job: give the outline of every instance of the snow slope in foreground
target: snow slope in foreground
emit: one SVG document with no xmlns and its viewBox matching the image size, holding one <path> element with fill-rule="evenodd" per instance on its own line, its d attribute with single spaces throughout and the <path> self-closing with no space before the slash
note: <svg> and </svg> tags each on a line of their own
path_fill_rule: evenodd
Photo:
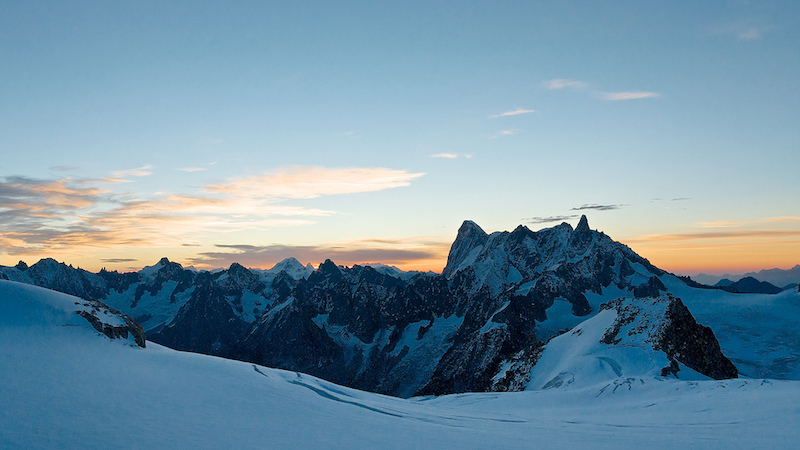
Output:
<svg viewBox="0 0 800 450">
<path fill-rule="evenodd" d="M 344 388 L 305 375 L 197 354 L 177 352 L 151 343 L 143 350 L 130 340 L 109 340 L 71 310 L 76 298 L 31 286 L 0 280 L 0 448 L 423 448 L 526 448 L 537 446 L 548 448 L 661 448 L 697 444 L 707 448 L 787 448 L 800 446 L 800 381 L 743 380 L 684 382 L 653 377 L 620 379 L 581 389 L 454 395 L 403 400 Z"/>
</svg>

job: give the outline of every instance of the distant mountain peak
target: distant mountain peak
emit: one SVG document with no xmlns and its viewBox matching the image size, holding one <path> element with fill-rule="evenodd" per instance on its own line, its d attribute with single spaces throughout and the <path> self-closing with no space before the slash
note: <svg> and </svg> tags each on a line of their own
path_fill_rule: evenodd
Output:
<svg viewBox="0 0 800 450">
<path fill-rule="evenodd" d="M 587 218 L 586 215 L 582 215 L 576 228 L 575 227 L 575 232 L 586 232 L 590 231 Z"/>
<path fill-rule="evenodd" d="M 459 229 L 455 240 L 451 247 L 443 274 L 448 276 L 457 271 L 462 266 L 470 263 L 469 259 L 474 257 L 477 253 L 476 249 L 481 248 L 487 242 L 489 235 L 479 226 L 474 222 L 470 220 L 465 220 Z"/>
</svg>

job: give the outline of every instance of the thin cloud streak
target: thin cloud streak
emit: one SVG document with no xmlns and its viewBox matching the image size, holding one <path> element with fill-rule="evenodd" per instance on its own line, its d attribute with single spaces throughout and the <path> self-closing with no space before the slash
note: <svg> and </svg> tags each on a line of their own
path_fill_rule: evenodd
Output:
<svg viewBox="0 0 800 450">
<path fill-rule="evenodd" d="M 445 153 L 444 153 L 440 153 L 438 154 L 434 154 L 429 156 L 432 158 L 455 159 L 460 158 L 464 158 L 468 159 L 472 157 L 472 155 L 470 154 Z"/>
<path fill-rule="evenodd" d="M 691 233 L 667 234 L 646 235 L 631 239 L 626 240 L 626 242 L 650 242 L 673 241 L 687 241 L 707 239 L 722 239 L 741 238 L 762 239 L 775 238 L 800 237 L 800 230 L 740 230 L 736 231 L 695 232 Z"/>
<path fill-rule="evenodd" d="M 577 215 L 562 215 L 560 216 L 534 217 L 520 219 L 524 222 L 531 224 L 540 224 L 558 222 L 562 222 L 580 217 Z"/>
<path fill-rule="evenodd" d="M 516 134 L 516 130 L 502 130 L 490 137 L 493 139 L 504 136 L 510 136 Z"/>
<path fill-rule="evenodd" d="M 628 205 L 622 205 L 610 204 L 606 205 L 590 204 L 585 204 L 579 207 L 574 207 L 569 210 L 575 211 L 590 210 L 606 211 L 619 209 Z"/>
<path fill-rule="evenodd" d="M 207 168 L 197 167 L 189 167 L 185 168 L 180 168 L 176 169 L 179 171 L 188 172 L 194 172 L 203 171 L 207 170 Z"/>
<path fill-rule="evenodd" d="M 654 92 L 632 91 L 626 92 L 601 92 L 599 93 L 604 100 L 613 101 L 619 101 L 640 99 L 651 98 L 659 97 L 659 94 Z"/>
<path fill-rule="evenodd" d="M 496 118 L 513 116 L 532 113 L 536 112 L 535 110 L 518 108 L 518 109 L 510 111 L 505 112 L 500 114 L 487 116 L 490 118 Z"/>
<path fill-rule="evenodd" d="M 545 82 L 545 87 L 552 90 L 557 90 L 567 88 L 573 88 L 578 89 L 583 88 L 588 85 L 584 82 L 566 79 L 553 79 Z"/>
<path fill-rule="evenodd" d="M 152 167 L 151 165 L 144 165 L 144 166 L 137 168 L 125 170 L 115 171 L 112 172 L 112 178 L 124 178 L 129 176 L 142 177 L 152 175 L 153 172 L 151 171 Z"/>
</svg>

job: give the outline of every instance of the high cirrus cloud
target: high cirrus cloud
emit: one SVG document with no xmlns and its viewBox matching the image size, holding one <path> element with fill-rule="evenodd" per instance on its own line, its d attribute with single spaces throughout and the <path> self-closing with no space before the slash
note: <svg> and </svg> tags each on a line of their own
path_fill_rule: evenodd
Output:
<svg viewBox="0 0 800 450">
<path fill-rule="evenodd" d="M 454 159 L 461 158 L 465 158 L 469 159 L 473 156 L 470 154 L 447 153 L 446 153 L 440 153 L 436 154 L 430 155 L 431 158 Z"/>
<path fill-rule="evenodd" d="M 558 216 L 554 216 L 538 217 L 523 218 L 522 221 L 531 224 L 540 224 L 558 222 L 562 222 L 573 219 L 578 218 L 578 215 L 562 215 Z"/>
<path fill-rule="evenodd" d="M 600 204 L 585 204 L 579 207 L 574 207 L 569 210 L 573 211 L 592 210 L 604 211 L 620 209 L 622 207 L 627 205 L 609 204 L 602 205 Z"/>
<path fill-rule="evenodd" d="M 229 181 L 208 186 L 206 190 L 212 193 L 223 193 L 249 197 L 297 199 L 308 199 L 326 195 L 331 195 L 370 192 L 410 185 L 411 181 L 424 175 L 424 173 L 411 173 L 407 171 L 384 168 L 336 168 L 314 167 L 289 167 L 273 172 Z"/>
<path fill-rule="evenodd" d="M 566 79 L 552 79 L 544 83 L 546 88 L 553 90 L 557 90 L 567 88 L 572 88 L 577 89 L 586 87 L 587 84 L 584 82 Z"/>
<path fill-rule="evenodd" d="M 532 113 L 536 112 L 535 110 L 529 109 L 517 108 L 517 109 L 509 111 L 494 115 L 490 115 L 489 118 L 496 118 L 514 116 Z"/>
<path fill-rule="evenodd" d="M 659 97 L 660 93 L 648 91 L 631 91 L 609 92 L 594 90 L 584 90 L 587 86 L 587 83 L 568 79 L 555 79 L 544 82 L 544 86 L 548 89 L 553 90 L 561 90 L 566 88 L 583 90 L 585 93 L 604 100 L 611 101 L 618 101 L 651 98 Z"/>
<path fill-rule="evenodd" d="M 601 99 L 602 98 L 609 101 L 618 101 L 640 99 L 650 98 L 654 98 L 659 96 L 659 94 L 655 92 L 639 91 L 628 91 L 626 92 L 600 92 Z"/>
</svg>

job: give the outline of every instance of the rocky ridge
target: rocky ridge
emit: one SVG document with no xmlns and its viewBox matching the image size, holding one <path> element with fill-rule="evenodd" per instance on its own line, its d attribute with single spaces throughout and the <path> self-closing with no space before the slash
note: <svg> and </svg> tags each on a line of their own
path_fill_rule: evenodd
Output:
<svg viewBox="0 0 800 450">
<path fill-rule="evenodd" d="M 311 374 L 351 387 L 405 397 L 414 395 L 523 388 L 519 380 L 502 374 L 532 369 L 548 341 L 603 311 L 600 303 L 626 295 L 642 300 L 663 294 L 662 271 L 603 233 L 591 230 L 584 216 L 574 230 L 568 223 L 535 232 L 521 226 L 511 232 L 486 233 L 476 224 L 467 220 L 460 228 L 442 274 L 397 275 L 396 271 L 365 266 L 341 267 L 328 259 L 315 270 L 288 259 L 269 271 L 249 270 L 237 264 L 218 272 L 196 272 L 166 259 L 137 273 L 102 272 L 93 274 L 45 259 L 30 267 L 0 268 L 0 276 L 56 289 L 85 298 L 100 299 L 142 323 L 149 339 L 177 349 L 212 354 Z M 693 369 L 710 377 L 732 375 L 717 344 L 715 349 L 705 333 L 689 326 L 675 331 L 673 342 L 654 350 L 684 355 L 689 347 L 681 340 L 703 338 L 708 345 L 706 362 Z"/>
</svg>

